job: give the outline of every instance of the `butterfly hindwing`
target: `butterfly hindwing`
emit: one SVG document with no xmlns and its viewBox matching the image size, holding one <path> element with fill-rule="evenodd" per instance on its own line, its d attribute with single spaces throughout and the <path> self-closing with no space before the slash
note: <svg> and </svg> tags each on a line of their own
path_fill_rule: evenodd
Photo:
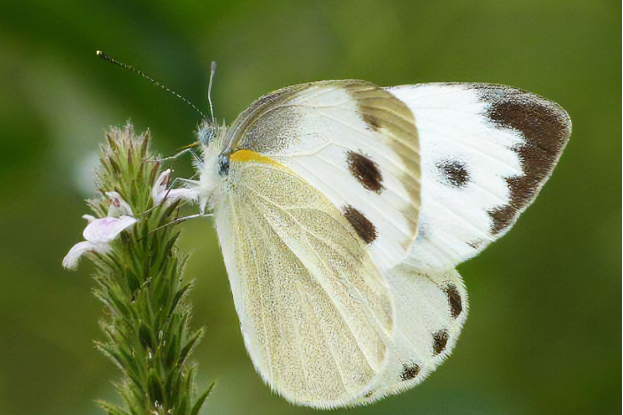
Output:
<svg viewBox="0 0 623 415">
<path fill-rule="evenodd" d="M 504 234 L 533 200 L 549 177 L 567 142 L 571 131 L 571 123 L 567 114 L 560 106 L 535 94 L 505 86 L 486 84 L 437 84 L 433 83 L 386 88 L 408 106 L 415 116 L 422 154 L 422 205 L 417 239 L 410 252 L 409 263 L 421 269 L 434 270 L 450 268 L 474 256 L 490 243 Z"/>
<path fill-rule="evenodd" d="M 324 196 L 287 167 L 248 150 L 231 155 L 228 178 L 221 198 L 215 209 L 216 224 L 246 345 L 257 370 L 275 391 L 294 403 L 323 408 L 342 406 L 358 395 L 384 367 L 394 325 L 394 312 L 392 299 L 387 282 L 372 262 L 365 243 L 360 239 L 342 213 Z"/>
<path fill-rule="evenodd" d="M 349 80 L 345 81 L 327 81 L 291 86 L 262 97 L 238 117 L 227 133 L 225 148 L 230 153 L 240 149 L 247 149 L 272 158 L 288 167 L 324 195 L 341 211 L 364 241 L 369 244 L 372 256 L 381 268 L 387 269 L 403 260 L 416 235 L 420 197 L 420 160 L 417 134 L 412 113 L 407 106 L 390 93 L 368 82 Z"/>
<path fill-rule="evenodd" d="M 355 401 L 357 403 L 368 403 L 388 395 L 398 393 L 419 384 L 441 363 L 447 358 L 456 343 L 468 311 L 468 299 L 461 277 L 456 271 L 451 269 L 444 272 L 421 272 L 408 265 L 400 265 L 386 275 L 393 294 L 396 310 L 396 325 L 388 355 L 388 360 L 385 369 Z"/>
</svg>

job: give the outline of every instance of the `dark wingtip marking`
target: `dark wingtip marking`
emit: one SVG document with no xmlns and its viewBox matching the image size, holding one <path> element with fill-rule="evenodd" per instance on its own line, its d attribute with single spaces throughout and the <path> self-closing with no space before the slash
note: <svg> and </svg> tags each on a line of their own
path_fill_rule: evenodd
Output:
<svg viewBox="0 0 623 415">
<path fill-rule="evenodd" d="M 448 284 L 443 290 L 447 297 L 448 303 L 450 307 L 450 312 L 452 317 L 456 319 L 461 313 L 463 309 L 462 304 L 462 299 L 460 294 L 455 284 Z"/>
<path fill-rule="evenodd" d="M 349 150 L 347 153 L 347 162 L 351 173 L 363 186 L 366 189 L 380 194 L 384 188 L 382 185 L 383 178 L 377 164 L 369 158 L 359 153 Z"/>
<path fill-rule="evenodd" d="M 526 140 L 514 149 L 518 154 L 522 164 L 523 175 L 508 178 L 507 182 L 510 190 L 510 204 L 497 207 L 488 212 L 492 220 L 491 232 L 496 235 L 512 225 L 519 212 L 529 205 L 549 176 L 568 140 L 571 130 L 571 123 L 567 113 L 558 105 L 539 96 L 525 91 L 496 85 L 479 85 L 472 87 L 478 91 L 481 101 L 491 104 L 484 115 L 499 129 L 509 129 L 520 132 Z"/>
<path fill-rule="evenodd" d="M 350 205 L 346 205 L 343 212 L 345 217 L 349 222 L 357 234 L 363 239 L 366 244 L 370 244 L 372 242 L 377 238 L 378 234 L 376 228 L 373 223 L 368 220 L 362 213 L 355 208 Z"/>
<path fill-rule="evenodd" d="M 449 335 L 446 329 L 435 332 L 433 335 L 433 352 L 435 356 L 441 353 L 445 348 L 449 339 Z"/>
<path fill-rule="evenodd" d="M 470 180 L 470 176 L 469 172 L 466 167 L 466 163 L 456 160 L 443 160 L 436 163 L 436 166 L 440 172 L 443 176 L 446 182 L 453 186 L 457 188 L 461 188 L 465 187 Z"/>
<path fill-rule="evenodd" d="M 408 364 L 403 364 L 403 370 L 400 376 L 401 380 L 403 381 L 407 381 L 413 379 L 418 375 L 420 371 L 420 366 L 414 363 L 413 364 L 407 365 Z"/>
<path fill-rule="evenodd" d="M 487 212 L 492 221 L 490 232 L 494 235 L 498 234 L 511 225 L 512 225 L 515 219 L 517 210 L 512 204 L 495 207 Z M 511 194 L 513 189 L 509 183 L 509 188 L 511 188 Z"/>
</svg>

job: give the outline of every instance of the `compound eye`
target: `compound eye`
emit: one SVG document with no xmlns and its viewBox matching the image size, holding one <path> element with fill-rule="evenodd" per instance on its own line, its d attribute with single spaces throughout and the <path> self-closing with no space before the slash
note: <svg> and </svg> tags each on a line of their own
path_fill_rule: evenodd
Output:
<svg viewBox="0 0 623 415">
<path fill-rule="evenodd" d="M 212 127 L 202 127 L 198 132 L 198 136 L 199 142 L 205 145 L 207 145 L 214 139 L 215 135 L 215 129 Z"/>
</svg>

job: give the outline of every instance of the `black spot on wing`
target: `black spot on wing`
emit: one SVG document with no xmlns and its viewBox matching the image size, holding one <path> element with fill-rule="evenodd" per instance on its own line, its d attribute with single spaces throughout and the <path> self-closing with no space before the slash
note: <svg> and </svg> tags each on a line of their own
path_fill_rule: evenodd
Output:
<svg viewBox="0 0 623 415">
<path fill-rule="evenodd" d="M 465 187 L 470 180 L 470 175 L 466 163 L 456 160 L 442 160 L 435 164 L 444 179 L 443 183 L 447 183 L 454 187 L 459 188 Z"/>
<path fill-rule="evenodd" d="M 449 339 L 449 335 L 447 330 L 439 330 L 433 334 L 433 354 L 436 355 L 440 354 L 445 348 Z"/>
<path fill-rule="evenodd" d="M 401 380 L 403 381 L 407 381 L 413 379 L 417 376 L 420 371 L 420 369 L 419 365 L 418 365 L 414 363 L 410 364 L 403 364 L 403 370 L 400 376 Z"/>
<path fill-rule="evenodd" d="M 346 160 L 351 173 L 363 186 L 366 189 L 380 194 L 384 188 L 382 185 L 383 178 L 378 166 L 373 160 L 359 153 L 349 150 L 346 154 Z"/>
<path fill-rule="evenodd" d="M 558 105 L 539 96 L 525 91 L 497 85 L 474 85 L 473 89 L 478 91 L 480 101 L 490 104 L 484 115 L 497 129 L 508 129 L 519 132 L 524 137 L 524 142 L 512 149 L 517 152 L 521 161 L 523 174 L 508 178 L 507 182 L 510 192 L 510 203 L 493 208 L 488 212 L 492 220 L 491 232 L 496 235 L 512 225 L 519 213 L 531 203 L 551 173 L 567 142 L 571 131 L 571 122 L 566 112 Z"/>
<path fill-rule="evenodd" d="M 446 295 L 450 309 L 451 316 L 456 319 L 459 316 L 463 309 L 461 296 L 455 284 L 448 284 L 443 290 Z"/>
<path fill-rule="evenodd" d="M 343 210 L 343 213 L 345 217 L 349 222 L 355 231 L 362 239 L 366 244 L 370 244 L 372 242 L 377 238 L 378 234 L 376 228 L 373 223 L 368 220 L 362 213 L 350 205 L 346 205 Z"/>
</svg>

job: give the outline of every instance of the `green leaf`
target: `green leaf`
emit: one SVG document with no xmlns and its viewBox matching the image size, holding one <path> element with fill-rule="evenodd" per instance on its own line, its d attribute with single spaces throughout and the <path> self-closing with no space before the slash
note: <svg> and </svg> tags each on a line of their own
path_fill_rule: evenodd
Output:
<svg viewBox="0 0 623 415">
<path fill-rule="evenodd" d="M 173 301 L 170 308 L 170 312 L 168 317 L 174 312 L 179 303 L 182 299 L 187 291 L 191 288 L 192 285 L 193 284 L 189 283 L 185 285 L 179 290 L 178 290 L 173 299 Z"/>
<path fill-rule="evenodd" d="M 139 340 L 141 344 L 145 349 L 149 349 L 154 350 L 155 348 L 156 340 L 154 336 L 153 331 L 149 328 L 143 323 L 141 323 L 138 332 Z"/>
<path fill-rule="evenodd" d="M 148 392 L 150 398 L 152 402 L 158 402 L 161 404 L 165 403 L 165 393 L 162 386 L 161 382 L 156 373 L 153 370 L 148 376 L 147 382 Z"/>
<path fill-rule="evenodd" d="M 196 401 L 190 413 L 190 415 L 198 415 L 201 408 L 214 387 L 215 386 L 215 382 L 213 382 L 208 388 Z"/>
<path fill-rule="evenodd" d="M 98 401 L 98 405 L 109 415 L 131 415 L 130 413 L 115 405 L 102 401 Z"/>
<path fill-rule="evenodd" d="M 190 354 L 198 342 L 200 341 L 204 334 L 204 330 L 199 328 L 194 334 L 180 352 L 180 354 L 178 362 L 183 363 Z"/>
</svg>

